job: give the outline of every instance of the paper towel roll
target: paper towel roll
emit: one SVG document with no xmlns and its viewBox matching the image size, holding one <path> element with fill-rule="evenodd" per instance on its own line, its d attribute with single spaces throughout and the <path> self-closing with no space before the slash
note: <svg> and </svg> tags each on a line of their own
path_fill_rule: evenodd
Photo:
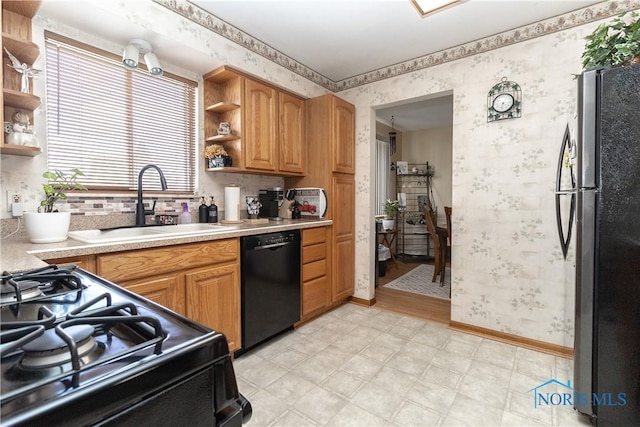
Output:
<svg viewBox="0 0 640 427">
<path fill-rule="evenodd" d="M 231 187 L 225 187 L 225 221 L 239 221 L 240 201 L 240 187 L 233 186 Z"/>
</svg>

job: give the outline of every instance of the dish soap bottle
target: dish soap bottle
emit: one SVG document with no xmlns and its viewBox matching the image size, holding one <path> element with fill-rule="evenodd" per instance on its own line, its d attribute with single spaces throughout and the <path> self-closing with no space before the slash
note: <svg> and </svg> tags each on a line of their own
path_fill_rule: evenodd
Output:
<svg viewBox="0 0 640 427">
<path fill-rule="evenodd" d="M 182 214 L 180 216 L 180 223 L 183 224 L 187 224 L 191 223 L 191 216 L 189 212 L 188 206 L 189 205 L 185 202 L 182 203 L 183 210 Z"/>
<path fill-rule="evenodd" d="M 199 222 L 202 223 L 206 223 L 208 220 L 208 210 L 204 196 L 202 196 L 201 204 L 199 207 Z"/>
<path fill-rule="evenodd" d="M 217 207 L 214 202 L 214 198 L 215 197 L 211 196 L 211 201 L 209 207 L 207 208 L 208 212 L 208 215 L 207 222 L 212 223 L 217 223 L 218 221 L 218 214 Z"/>
</svg>

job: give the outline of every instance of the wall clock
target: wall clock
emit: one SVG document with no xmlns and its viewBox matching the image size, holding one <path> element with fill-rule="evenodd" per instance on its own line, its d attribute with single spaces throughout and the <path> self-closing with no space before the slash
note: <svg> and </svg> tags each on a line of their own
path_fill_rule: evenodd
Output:
<svg viewBox="0 0 640 427">
<path fill-rule="evenodd" d="M 516 82 L 508 81 L 506 77 L 502 77 L 501 82 L 492 87 L 488 94 L 487 101 L 487 122 L 505 119 L 517 118 L 521 117 L 521 91 L 520 87 Z"/>
</svg>

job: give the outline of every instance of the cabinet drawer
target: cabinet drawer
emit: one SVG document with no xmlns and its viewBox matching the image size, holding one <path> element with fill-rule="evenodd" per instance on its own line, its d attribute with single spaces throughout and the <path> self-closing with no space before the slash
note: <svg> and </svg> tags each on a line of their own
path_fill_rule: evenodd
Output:
<svg viewBox="0 0 640 427">
<path fill-rule="evenodd" d="M 303 229 L 302 238 L 302 242 L 303 246 L 314 245 L 312 244 L 322 243 L 326 242 L 326 227 L 317 227 L 319 228 Z"/>
<path fill-rule="evenodd" d="M 302 304 L 301 313 L 303 317 L 308 314 L 322 308 L 326 307 L 328 303 L 328 284 L 326 275 L 311 281 L 303 283 L 302 288 Z"/>
<path fill-rule="evenodd" d="M 326 243 L 321 243 L 315 245 L 307 246 L 303 247 L 302 252 L 302 263 L 305 264 L 323 259 L 326 259 L 327 250 L 326 249 Z"/>
<path fill-rule="evenodd" d="M 96 262 L 97 274 L 117 283 L 124 280 L 129 280 L 219 263 L 235 260 L 239 257 L 239 248 L 238 239 L 225 239 L 211 242 L 188 244 L 130 251 L 103 255 L 99 255 Z"/>
<path fill-rule="evenodd" d="M 321 260 L 310 263 L 302 265 L 302 281 L 305 282 L 316 278 L 322 276 L 326 275 L 326 260 Z"/>
</svg>

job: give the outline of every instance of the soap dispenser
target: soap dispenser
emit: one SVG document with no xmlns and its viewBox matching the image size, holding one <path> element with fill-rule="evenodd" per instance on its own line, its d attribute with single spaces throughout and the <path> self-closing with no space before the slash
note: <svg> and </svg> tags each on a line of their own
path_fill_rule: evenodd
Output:
<svg viewBox="0 0 640 427">
<path fill-rule="evenodd" d="M 214 202 L 214 198 L 212 195 L 210 204 L 208 208 L 208 215 L 207 222 L 212 223 L 217 223 L 218 221 L 218 213 L 216 204 Z"/>
<path fill-rule="evenodd" d="M 188 204 L 185 202 L 182 203 L 183 210 L 182 214 L 180 216 L 180 223 L 183 224 L 187 224 L 191 223 L 191 214 L 189 213 Z"/>
<path fill-rule="evenodd" d="M 206 223 L 208 220 L 208 209 L 206 204 L 205 197 L 203 196 L 201 201 L 201 205 L 199 207 L 199 222 L 202 223 Z"/>
</svg>

